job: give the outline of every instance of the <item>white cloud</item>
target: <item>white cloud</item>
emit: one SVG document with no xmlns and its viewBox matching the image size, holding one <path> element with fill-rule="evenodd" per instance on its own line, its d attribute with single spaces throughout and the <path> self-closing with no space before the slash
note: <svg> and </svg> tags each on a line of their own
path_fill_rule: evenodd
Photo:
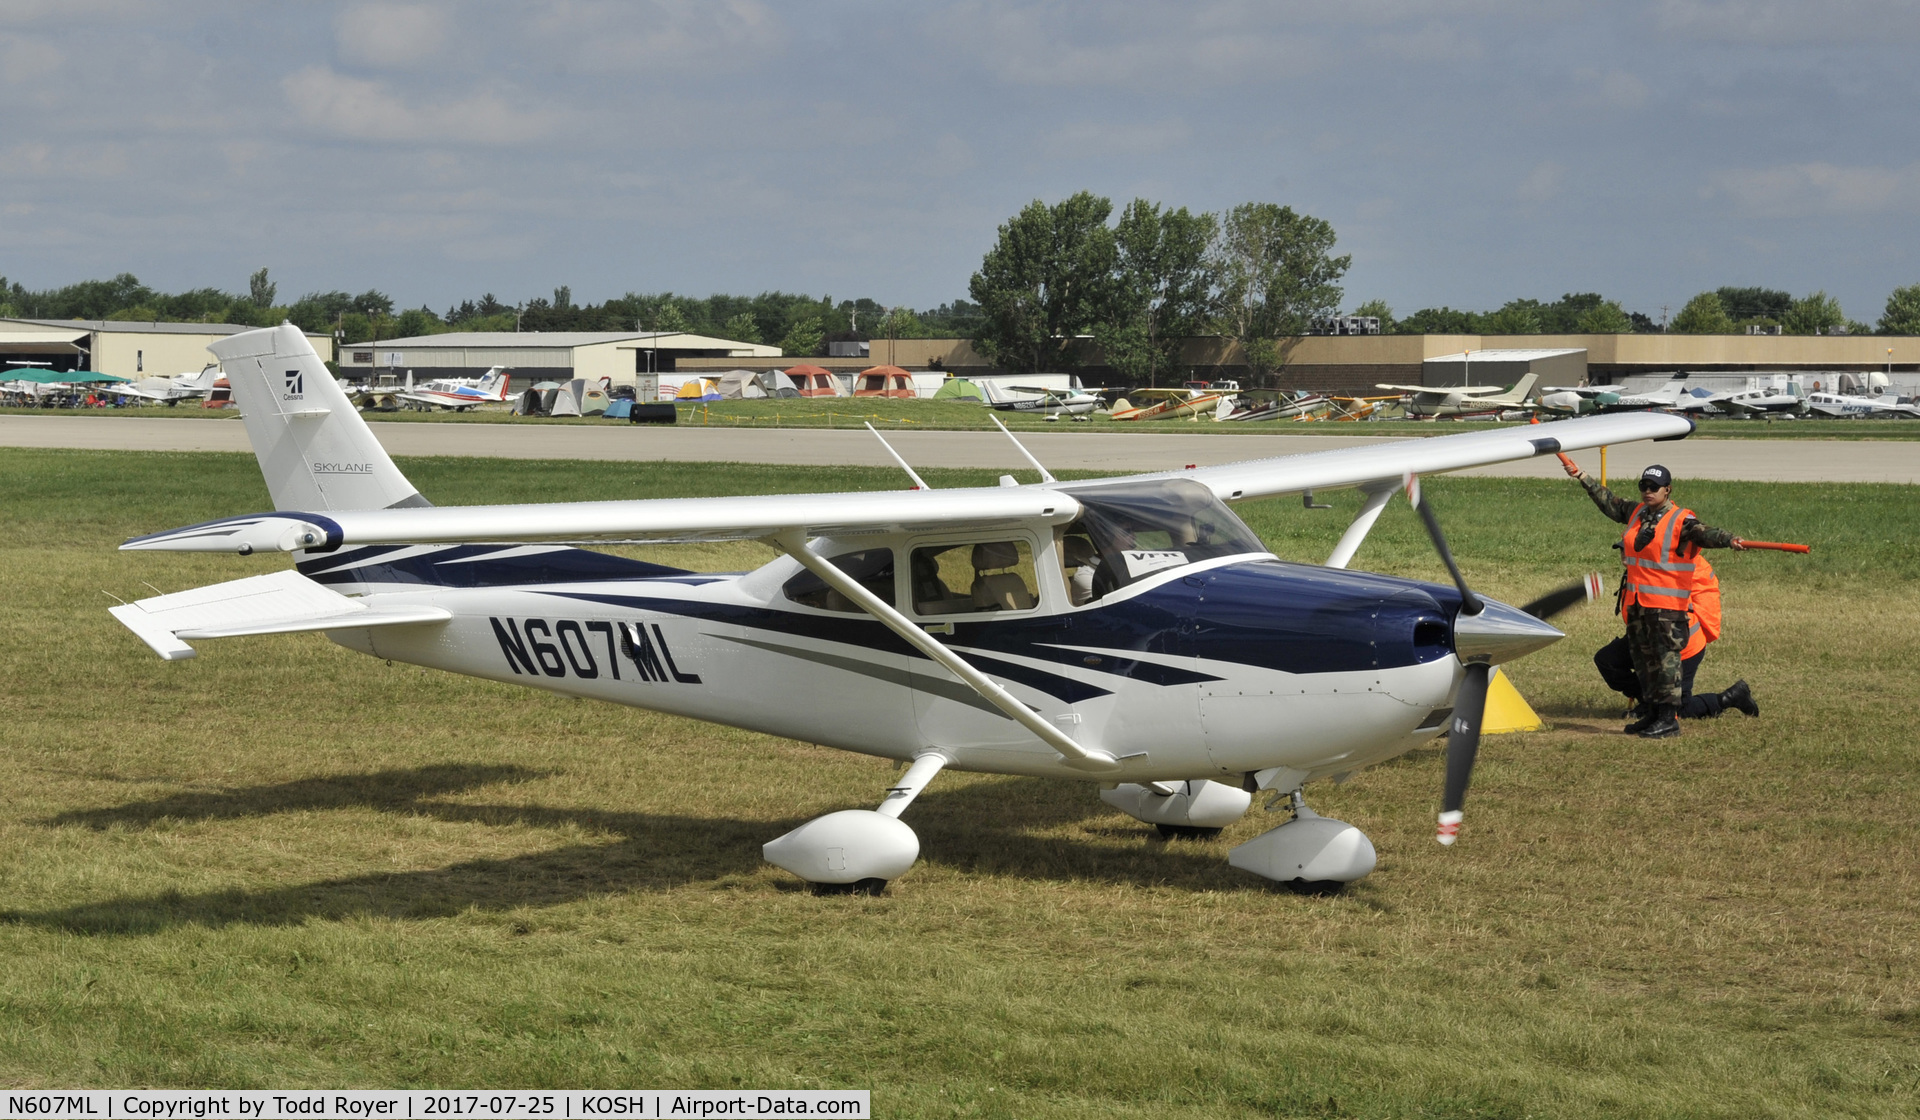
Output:
<svg viewBox="0 0 1920 1120">
<path fill-rule="evenodd" d="M 1703 193 L 1708 198 L 1728 198 L 1741 213 L 1754 217 L 1793 218 L 1816 216 L 1852 217 L 1920 213 L 1920 161 L 1901 168 L 1845 166 L 1817 162 L 1777 166 L 1767 169 L 1726 171 L 1713 175 Z"/>
<path fill-rule="evenodd" d="M 532 21 L 532 30 L 562 55 L 568 66 L 591 72 L 641 73 L 646 71 L 735 70 L 757 65 L 785 44 L 785 32 L 776 14 L 760 0 L 648 0 L 644 3 L 597 0 L 553 0 Z"/>
<path fill-rule="evenodd" d="M 1536 165 L 1515 189 L 1514 197 L 1523 204 L 1536 205 L 1550 201 L 1561 193 L 1566 179 L 1566 168 L 1552 161 L 1542 161 Z"/>
<path fill-rule="evenodd" d="M 1600 92 L 1607 102 L 1617 107 L 1632 109 L 1643 107 L 1651 97 L 1647 84 L 1634 74 L 1622 71 L 1608 72 L 1600 81 Z"/>
<path fill-rule="evenodd" d="M 377 66 L 399 66 L 415 64 L 438 53 L 447 38 L 447 13 L 444 9 L 425 5 L 360 4 L 346 10 L 337 20 L 337 36 L 341 54 L 351 60 Z"/>
<path fill-rule="evenodd" d="M 52 44 L 43 40 L 22 36 L 0 35 L 0 80 L 10 84 L 46 79 L 58 71 L 65 62 L 67 56 Z"/>
<path fill-rule="evenodd" d="M 347 138 L 374 141 L 431 143 L 512 144 L 535 138 L 547 127 L 547 114 L 516 109 L 491 91 L 437 105 L 413 106 L 379 82 L 347 77 L 316 65 L 291 74 L 280 83 L 293 107 L 308 124 Z"/>
<path fill-rule="evenodd" d="M 1156 155 L 1182 145 L 1191 137 L 1191 131 L 1184 121 L 1174 119 L 1154 122 L 1082 120 L 1062 125 L 1043 139 L 1049 158 L 1092 159 L 1117 156 L 1140 157 Z"/>
<path fill-rule="evenodd" d="M 1712 41 L 1792 46 L 1841 43 L 1910 42 L 1920 38 L 1920 6 L 1909 0 L 1750 0 L 1660 0 L 1655 9 L 1655 22 L 1661 32 Z"/>
</svg>

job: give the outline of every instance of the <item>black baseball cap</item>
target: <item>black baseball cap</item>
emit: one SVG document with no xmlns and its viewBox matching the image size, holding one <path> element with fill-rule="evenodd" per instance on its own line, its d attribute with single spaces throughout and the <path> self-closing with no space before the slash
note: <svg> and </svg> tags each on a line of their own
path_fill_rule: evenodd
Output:
<svg viewBox="0 0 1920 1120">
<path fill-rule="evenodd" d="M 1656 464 L 1646 467 L 1640 477 L 1640 484 L 1642 488 L 1651 488 L 1670 487 L 1673 481 L 1671 473 L 1665 466 Z"/>
</svg>

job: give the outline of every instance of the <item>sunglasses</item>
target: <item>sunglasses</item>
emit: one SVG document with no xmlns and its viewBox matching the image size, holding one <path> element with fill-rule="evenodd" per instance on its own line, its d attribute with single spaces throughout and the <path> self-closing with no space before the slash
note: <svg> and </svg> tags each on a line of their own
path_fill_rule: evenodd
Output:
<svg viewBox="0 0 1920 1120">
<path fill-rule="evenodd" d="M 1663 487 L 1664 484 L 1647 481 L 1643 481 L 1639 483 L 1639 490 L 1642 492 L 1648 492 L 1657 490 Z"/>
</svg>

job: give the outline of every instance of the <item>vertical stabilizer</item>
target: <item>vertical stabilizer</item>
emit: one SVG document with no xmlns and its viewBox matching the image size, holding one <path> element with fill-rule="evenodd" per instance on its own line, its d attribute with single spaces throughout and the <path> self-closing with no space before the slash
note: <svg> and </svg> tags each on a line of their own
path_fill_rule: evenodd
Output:
<svg viewBox="0 0 1920 1120">
<path fill-rule="evenodd" d="M 372 509 L 430 505 L 402 475 L 298 328 L 286 323 L 277 327 L 240 333 L 215 342 L 208 348 L 221 360 L 276 509 L 310 511 Z"/>
</svg>

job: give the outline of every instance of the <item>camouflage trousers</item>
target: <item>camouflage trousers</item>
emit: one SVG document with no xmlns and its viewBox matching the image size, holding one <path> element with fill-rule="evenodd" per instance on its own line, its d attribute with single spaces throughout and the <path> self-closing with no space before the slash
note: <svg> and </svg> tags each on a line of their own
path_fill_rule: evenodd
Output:
<svg viewBox="0 0 1920 1120">
<path fill-rule="evenodd" d="M 1688 617 L 1685 611 L 1645 607 L 1635 604 L 1628 608 L 1626 635 L 1641 688 L 1641 696 L 1647 703 L 1677 707 L 1682 701 L 1682 653 L 1688 637 Z"/>
</svg>

